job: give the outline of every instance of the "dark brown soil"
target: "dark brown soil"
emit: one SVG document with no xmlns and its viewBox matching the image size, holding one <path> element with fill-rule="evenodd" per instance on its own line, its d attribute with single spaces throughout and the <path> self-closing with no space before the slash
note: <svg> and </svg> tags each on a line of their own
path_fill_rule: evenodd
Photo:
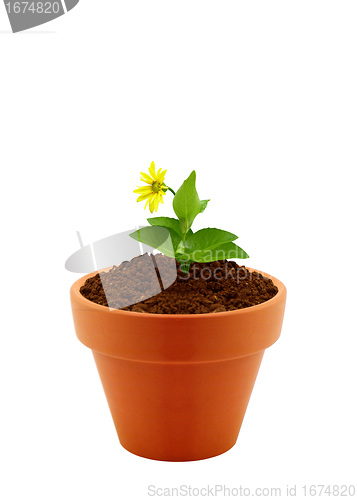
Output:
<svg viewBox="0 0 357 500">
<path fill-rule="evenodd" d="M 277 294 L 278 289 L 271 280 L 256 272 L 251 272 L 244 266 L 240 266 L 233 261 L 219 261 L 203 264 L 197 263 L 191 264 L 189 274 L 184 274 L 175 260 L 160 254 L 154 256 L 146 254 L 125 262 L 118 266 L 113 266 L 108 272 L 104 272 L 86 280 L 80 291 L 83 296 L 97 304 L 123 310 L 158 314 L 190 314 L 211 313 L 229 311 L 253 306 L 269 300 Z"/>
</svg>

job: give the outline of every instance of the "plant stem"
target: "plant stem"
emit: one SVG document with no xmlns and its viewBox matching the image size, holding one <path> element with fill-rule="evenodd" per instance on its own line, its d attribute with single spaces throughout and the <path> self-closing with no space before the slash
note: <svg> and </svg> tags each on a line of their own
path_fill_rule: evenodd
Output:
<svg viewBox="0 0 357 500">
<path fill-rule="evenodd" d="M 167 189 L 172 192 L 174 196 L 176 195 L 175 191 L 171 188 L 167 186 Z"/>
</svg>

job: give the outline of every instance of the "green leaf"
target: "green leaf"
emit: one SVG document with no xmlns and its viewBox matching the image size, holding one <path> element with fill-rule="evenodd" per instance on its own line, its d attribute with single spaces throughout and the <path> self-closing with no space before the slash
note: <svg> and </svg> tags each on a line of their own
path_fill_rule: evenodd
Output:
<svg viewBox="0 0 357 500">
<path fill-rule="evenodd" d="M 155 217 L 153 218 L 148 218 L 147 220 L 151 226 L 158 226 L 165 227 L 169 229 L 173 229 L 178 235 L 181 235 L 180 222 L 178 219 L 167 217 Z"/>
<path fill-rule="evenodd" d="M 207 200 L 202 200 L 200 201 L 201 205 L 201 208 L 200 213 L 204 212 L 205 208 L 206 210 L 207 205 L 210 200 L 209 199 Z"/>
<path fill-rule="evenodd" d="M 249 255 L 240 247 L 233 242 L 230 242 L 225 244 L 218 248 L 214 249 L 216 259 L 214 260 L 233 259 L 242 259 L 249 258 Z"/>
<path fill-rule="evenodd" d="M 170 257 L 175 257 L 175 249 L 178 245 L 181 240 L 181 238 L 174 230 L 163 227 L 157 226 L 147 226 L 136 231 L 130 234 L 132 238 L 138 241 L 148 245 L 158 250 L 164 254 Z"/>
<path fill-rule="evenodd" d="M 184 260 L 190 260 L 194 262 L 208 262 L 230 258 L 246 258 L 249 256 L 243 250 L 232 242 L 234 240 L 238 238 L 235 234 L 215 228 L 205 228 L 194 233 L 187 238 L 185 242 L 180 242 L 176 250 L 177 258 Z"/>
<path fill-rule="evenodd" d="M 159 226 L 174 230 L 181 238 L 181 240 L 183 235 L 182 235 L 180 226 L 180 222 L 178 219 L 167 217 L 156 217 L 152 218 L 148 218 L 147 220 L 151 226 Z M 191 229 L 187 232 L 187 236 L 193 233 Z"/>
<path fill-rule="evenodd" d="M 229 242 L 213 249 L 204 249 L 190 253 L 180 254 L 176 254 L 177 260 L 191 260 L 194 262 L 201 262 L 201 263 L 217 261 L 217 260 L 232 259 L 238 258 L 241 259 L 248 258 L 249 256 L 243 249 L 238 246 L 233 242 Z"/>
<path fill-rule="evenodd" d="M 201 202 L 198 196 L 195 185 L 196 175 L 195 171 L 192 171 L 190 175 L 183 183 L 176 193 L 173 200 L 173 208 L 180 222 L 181 234 L 186 235 L 195 218 L 201 211 Z"/>
<path fill-rule="evenodd" d="M 237 239 L 238 236 L 230 232 L 214 228 L 206 228 L 198 231 L 186 238 L 185 245 L 186 249 L 191 253 L 197 250 L 206 250 L 213 249 L 225 243 L 230 242 Z"/>
</svg>

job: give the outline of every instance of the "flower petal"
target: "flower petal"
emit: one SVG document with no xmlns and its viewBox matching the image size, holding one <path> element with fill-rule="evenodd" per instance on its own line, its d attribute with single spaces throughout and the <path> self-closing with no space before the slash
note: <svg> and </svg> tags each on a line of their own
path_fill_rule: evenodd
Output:
<svg viewBox="0 0 357 500">
<path fill-rule="evenodd" d="M 162 171 L 159 175 L 159 173 L 158 171 L 157 177 L 157 181 L 161 184 L 163 183 L 167 170 Z"/>
<path fill-rule="evenodd" d="M 147 182 L 148 184 L 152 184 L 154 183 L 154 179 L 153 179 L 147 174 L 143 172 L 140 172 L 140 173 L 142 177 L 140 180 L 144 182 Z"/>
<path fill-rule="evenodd" d="M 153 195 L 150 200 L 149 205 L 149 209 L 151 213 L 153 213 L 155 204 L 155 195 Z"/>
<path fill-rule="evenodd" d="M 155 211 L 158 211 L 159 201 L 160 199 L 158 195 L 156 195 L 154 202 L 154 207 Z"/>
<path fill-rule="evenodd" d="M 152 196 L 149 196 L 146 202 L 144 209 L 146 209 L 147 206 L 150 201 L 150 200 Z"/>
<path fill-rule="evenodd" d="M 150 193 L 146 193 L 148 194 L 142 194 L 137 198 L 137 202 L 143 201 L 144 200 L 150 196 Z"/>
<path fill-rule="evenodd" d="M 151 193 L 152 191 L 152 190 L 151 186 L 142 186 L 137 189 L 136 189 L 132 192 L 142 194 L 147 193 Z"/>
<path fill-rule="evenodd" d="M 154 161 L 152 161 L 150 166 L 149 168 L 149 172 L 153 179 L 157 178 L 156 177 L 155 169 L 155 165 Z"/>
</svg>

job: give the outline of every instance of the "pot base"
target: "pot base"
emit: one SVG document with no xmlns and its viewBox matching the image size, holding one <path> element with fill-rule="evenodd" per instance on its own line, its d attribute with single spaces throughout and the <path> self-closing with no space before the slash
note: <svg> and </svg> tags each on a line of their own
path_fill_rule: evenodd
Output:
<svg viewBox="0 0 357 500">
<path fill-rule="evenodd" d="M 158 458 L 150 456 L 146 456 L 139 453 L 135 453 L 135 452 L 127 448 L 119 438 L 119 441 L 121 445 L 125 450 L 134 455 L 143 458 L 157 461 L 178 462 L 184 462 L 197 461 L 209 459 L 223 454 L 227 452 L 233 448 L 236 443 L 237 439 L 235 441 L 230 447 L 226 449 L 221 452 L 216 452 L 212 455 L 195 458 L 172 459 L 162 458 Z"/>
<path fill-rule="evenodd" d="M 126 360 L 109 356 L 93 351 L 94 357 L 120 442 L 126 450 L 141 457 L 163 461 L 192 461 L 210 458 L 226 452 L 235 445 L 264 352 L 263 351 L 237 359 L 209 362 L 191 363 L 171 362 L 163 363 Z"/>
</svg>

